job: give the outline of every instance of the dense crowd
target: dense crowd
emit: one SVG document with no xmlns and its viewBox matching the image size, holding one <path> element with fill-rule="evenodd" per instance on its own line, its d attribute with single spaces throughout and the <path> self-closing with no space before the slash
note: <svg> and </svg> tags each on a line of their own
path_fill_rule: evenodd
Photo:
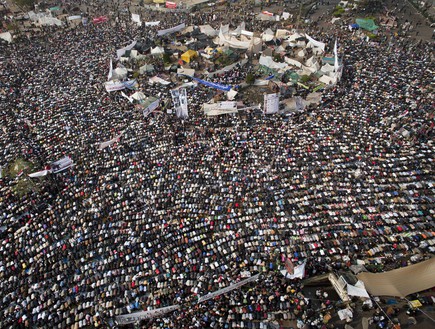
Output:
<svg viewBox="0 0 435 329">
<path fill-rule="evenodd" d="M 321 310 L 313 308 L 309 299 L 304 297 L 300 280 L 287 280 L 279 272 L 287 255 L 296 264 L 307 259 L 306 276 L 315 275 L 333 270 L 346 269 L 358 259 L 392 268 L 429 257 L 434 251 L 434 149 L 433 44 L 386 37 L 377 45 L 340 31 L 340 49 L 345 67 L 340 84 L 324 92 L 320 105 L 286 118 L 279 115 L 265 116 L 255 111 L 209 119 L 202 114 L 201 105 L 214 95 L 208 88 L 200 85 L 189 90 L 189 119 L 184 122 L 162 111 L 145 118 L 126 99 L 104 90 L 109 60 L 121 46 L 187 20 L 196 25 L 209 23 L 210 15 L 166 14 L 155 12 L 148 19 L 163 22 L 159 27 L 135 27 L 121 17 L 116 22 L 70 29 L 44 28 L 10 44 L 0 43 L 0 109 L 2 120 L 0 165 L 3 169 L 20 157 L 40 168 L 68 154 L 73 160 L 75 167 L 37 182 L 38 189 L 19 197 L 13 190 L 17 178 L 2 175 L 0 189 L 1 238 L 0 251 L 0 327 L 105 327 L 115 315 L 179 304 L 184 306 L 163 318 L 144 321 L 144 327 L 187 328 L 261 328 L 274 319 L 296 319 L 300 329 L 305 325 L 321 328 L 340 306 L 323 296 Z M 194 303 L 197 297 L 240 281 L 244 272 L 262 273 L 261 280 L 202 304 Z M 140 87 L 148 96 L 158 95 L 169 103 L 171 86 L 151 85 L 146 77 L 138 77 Z M 215 78 L 214 82 L 240 83 L 251 66 L 247 64 Z M 98 144 L 124 131 L 119 142 L 99 152 Z M 309 31 L 320 40 L 330 43 L 336 35 Z"/>
</svg>

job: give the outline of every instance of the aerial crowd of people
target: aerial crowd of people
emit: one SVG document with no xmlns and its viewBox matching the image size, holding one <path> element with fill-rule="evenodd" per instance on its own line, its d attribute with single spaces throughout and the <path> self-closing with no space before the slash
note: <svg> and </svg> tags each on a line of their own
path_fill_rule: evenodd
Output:
<svg viewBox="0 0 435 329">
<path fill-rule="evenodd" d="M 2 227 L 0 245 L 0 327 L 77 328 L 110 326 L 116 316 L 142 310 L 150 310 L 177 304 L 182 305 L 177 311 L 139 323 L 147 328 L 264 328 L 275 320 L 296 320 L 298 327 L 329 327 L 342 303 L 321 294 L 319 309 L 304 294 L 302 280 L 287 280 L 280 272 L 287 257 L 296 265 L 306 262 L 305 277 L 347 268 L 362 259 L 371 270 L 396 268 L 430 257 L 434 251 L 434 144 L 433 43 L 384 34 L 377 44 L 332 26 L 329 31 L 306 28 L 319 40 L 329 44 L 338 37 L 344 68 L 341 82 L 323 92 L 320 104 L 288 116 L 263 114 L 256 110 L 213 118 L 206 117 L 200 106 L 214 95 L 206 85 L 188 89 L 189 119 L 182 121 L 162 110 L 146 117 L 117 92 L 108 93 L 104 88 L 109 60 L 120 46 L 149 37 L 157 39 L 156 30 L 181 24 L 217 26 L 231 17 L 234 27 L 242 21 L 254 32 L 269 26 L 276 29 L 278 22 L 255 23 L 247 12 L 195 13 L 143 12 L 144 20 L 161 21 L 159 27 L 133 25 L 129 16 L 115 15 L 103 24 L 71 27 L 44 27 L 40 32 L 29 32 L 10 43 L 0 43 L 0 92 L 1 136 L 0 222 Z M 75 162 L 71 169 L 33 181 L 35 188 L 19 196 L 13 188 L 22 177 L 6 176 L 6 168 L 18 158 L 32 164 L 35 170 L 67 155 Z M 260 272 L 262 279 L 203 303 L 196 303 L 198 297 L 220 289 Z M 175 85 L 150 84 L 147 77 L 137 77 L 139 88 L 147 95 L 160 97 L 170 104 L 170 91 Z M 252 67 L 252 63 L 215 77 L 214 82 L 239 84 Z M 99 151 L 99 143 L 121 134 L 119 141 Z"/>
</svg>

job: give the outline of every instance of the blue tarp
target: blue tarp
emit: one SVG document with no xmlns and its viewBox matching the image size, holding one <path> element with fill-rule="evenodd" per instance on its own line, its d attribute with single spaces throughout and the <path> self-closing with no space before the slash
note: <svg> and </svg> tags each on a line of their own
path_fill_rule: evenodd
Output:
<svg viewBox="0 0 435 329">
<path fill-rule="evenodd" d="M 196 81 L 209 87 L 225 91 L 230 91 L 232 87 L 227 85 L 224 85 L 216 83 L 209 82 L 198 78 L 192 77 L 192 79 Z"/>
</svg>

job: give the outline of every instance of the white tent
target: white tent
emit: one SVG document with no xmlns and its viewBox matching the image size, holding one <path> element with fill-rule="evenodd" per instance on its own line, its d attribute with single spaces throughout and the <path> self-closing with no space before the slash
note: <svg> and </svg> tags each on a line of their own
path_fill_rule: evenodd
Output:
<svg viewBox="0 0 435 329">
<path fill-rule="evenodd" d="M 161 47 L 156 46 L 155 48 L 151 48 L 151 54 L 154 55 L 160 55 L 164 54 L 164 49 Z"/>
<path fill-rule="evenodd" d="M 334 72 L 334 66 L 333 66 L 328 63 L 324 65 L 323 65 L 320 70 L 322 73 L 327 74 L 331 72 Z"/>
<path fill-rule="evenodd" d="M 348 284 L 347 287 L 347 294 L 350 296 L 356 296 L 361 297 L 370 298 L 370 297 L 366 290 L 363 282 L 359 280 L 358 281 L 355 285 L 352 285 Z"/>
<path fill-rule="evenodd" d="M 209 25 L 200 25 L 199 28 L 201 32 L 208 36 L 214 36 L 218 35 L 218 30 L 217 32 L 214 28 Z"/>
<path fill-rule="evenodd" d="M 177 70 L 177 74 L 190 76 L 194 76 L 195 72 L 195 70 L 193 69 L 189 69 L 185 68 L 181 67 L 183 68 L 178 68 Z"/>
<path fill-rule="evenodd" d="M 299 68 L 303 67 L 302 66 L 302 64 L 298 61 L 288 57 L 284 57 L 285 62 L 289 64 L 290 65 L 295 66 Z"/>
<path fill-rule="evenodd" d="M 289 35 L 287 39 L 287 40 L 291 41 L 295 41 L 299 38 L 303 37 L 304 36 L 298 33 L 294 33 L 294 34 Z"/>
<path fill-rule="evenodd" d="M 306 66 L 310 68 L 315 69 L 315 71 L 319 70 L 320 66 L 317 60 L 313 55 L 312 57 L 311 57 L 305 62 Z"/>
<path fill-rule="evenodd" d="M 319 78 L 319 82 L 321 82 L 327 85 L 332 84 L 333 84 L 337 81 L 336 80 L 335 78 L 328 77 L 330 76 L 323 75 L 323 76 Z"/>
<path fill-rule="evenodd" d="M 5 33 L 0 33 L 0 39 L 2 39 L 10 43 L 11 41 L 12 43 L 12 36 L 10 32 L 3 32 Z"/>
<path fill-rule="evenodd" d="M 303 58 L 306 54 L 306 53 L 305 49 L 301 49 L 297 54 L 297 57 Z"/>
<path fill-rule="evenodd" d="M 285 38 L 289 36 L 292 33 L 288 30 L 282 29 L 277 29 L 275 35 L 276 38 L 279 39 Z"/>
<path fill-rule="evenodd" d="M 319 48 L 323 52 L 326 45 L 325 43 L 318 41 L 312 38 L 307 34 L 305 34 L 305 36 L 308 40 L 309 41 L 307 47 L 314 48 Z"/>
<path fill-rule="evenodd" d="M 63 22 L 58 19 L 53 17 L 43 16 L 45 17 L 40 17 L 38 20 L 38 24 L 41 25 L 48 26 L 52 26 L 56 25 L 57 26 L 61 26 Z"/>
<path fill-rule="evenodd" d="M 262 40 L 266 42 L 273 40 L 274 36 L 274 32 L 269 28 L 267 30 L 262 33 Z"/>
<path fill-rule="evenodd" d="M 259 60 L 259 63 L 272 69 L 283 70 L 284 70 L 287 68 L 287 64 L 285 63 L 280 63 L 273 61 L 272 57 L 268 56 L 261 56 Z"/>
</svg>

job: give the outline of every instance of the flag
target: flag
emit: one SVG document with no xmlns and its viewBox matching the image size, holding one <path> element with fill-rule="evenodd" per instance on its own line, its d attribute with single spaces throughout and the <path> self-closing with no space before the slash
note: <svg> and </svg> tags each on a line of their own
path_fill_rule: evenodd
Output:
<svg viewBox="0 0 435 329">
<path fill-rule="evenodd" d="M 133 97 L 129 96 L 128 96 L 123 92 L 121 90 L 121 96 L 125 98 L 131 103 L 133 103 L 134 99 Z"/>
<path fill-rule="evenodd" d="M 50 173 L 50 170 L 41 170 L 43 171 L 39 171 L 34 173 L 29 174 L 28 176 L 32 178 L 38 177 L 42 177 L 48 175 L 46 174 Z"/>
<path fill-rule="evenodd" d="M 107 80 L 110 81 L 112 79 L 113 73 L 113 66 L 112 59 L 110 59 L 110 65 L 109 69 L 108 78 Z"/>
<path fill-rule="evenodd" d="M 304 278 L 305 274 L 305 270 L 306 262 L 305 260 L 302 264 L 295 267 L 294 268 L 294 273 L 292 274 L 290 274 L 286 271 L 288 270 L 282 270 L 281 273 L 285 278 L 290 279 L 294 279 L 298 278 L 300 279 Z"/>
<path fill-rule="evenodd" d="M 108 20 L 107 16 L 101 16 L 94 18 L 93 21 L 94 24 L 100 24 L 107 21 Z"/>
<path fill-rule="evenodd" d="M 293 275 L 294 273 L 294 266 L 292 262 L 289 258 L 286 258 L 284 263 L 287 270 L 288 274 Z"/>
</svg>

